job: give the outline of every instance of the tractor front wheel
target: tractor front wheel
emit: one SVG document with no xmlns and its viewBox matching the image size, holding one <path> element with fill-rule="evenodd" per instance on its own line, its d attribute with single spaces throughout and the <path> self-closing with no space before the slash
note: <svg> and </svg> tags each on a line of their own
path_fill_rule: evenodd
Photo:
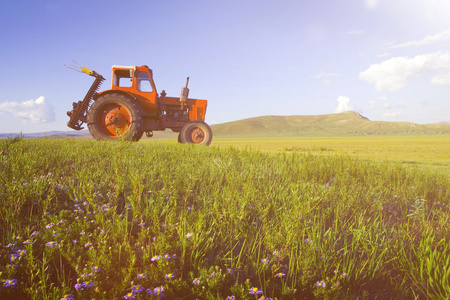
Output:
<svg viewBox="0 0 450 300">
<path fill-rule="evenodd" d="M 90 133 L 96 140 L 117 140 L 121 139 L 134 141 L 138 141 L 143 136 L 143 121 L 139 104 L 124 95 L 113 93 L 101 96 L 93 103 L 88 112 L 87 117 L 87 122 Z"/>
<path fill-rule="evenodd" d="M 209 146 L 212 140 L 212 131 L 210 127 L 206 123 L 202 121 L 190 121 L 183 126 L 179 135 L 179 140 L 183 143 L 191 143 Z"/>
</svg>

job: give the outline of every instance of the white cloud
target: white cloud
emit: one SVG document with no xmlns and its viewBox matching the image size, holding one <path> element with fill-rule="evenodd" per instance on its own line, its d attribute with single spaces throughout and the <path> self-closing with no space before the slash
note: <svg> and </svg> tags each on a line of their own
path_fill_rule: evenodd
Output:
<svg viewBox="0 0 450 300">
<path fill-rule="evenodd" d="M 33 99 L 19 103 L 20 102 L 6 102 L 0 103 L 0 111 L 12 113 L 15 117 L 25 123 L 30 123 L 34 124 L 51 122 L 55 120 L 55 115 L 53 106 L 44 99 L 46 98 L 42 96 L 33 101 Z"/>
<path fill-rule="evenodd" d="M 432 78 L 431 83 L 433 85 L 450 85 L 450 71 L 449 73 L 441 74 L 436 76 Z"/>
<path fill-rule="evenodd" d="M 372 109 L 376 109 L 376 107 L 377 101 L 373 100 L 369 100 L 370 108 L 370 109 L 374 110 Z"/>
<path fill-rule="evenodd" d="M 350 98 L 345 96 L 339 96 L 337 100 L 335 100 L 339 103 L 336 109 L 335 108 L 335 113 L 339 113 L 351 110 L 355 107 L 350 103 Z"/>
<path fill-rule="evenodd" d="M 423 108 L 428 106 L 428 102 L 426 101 L 422 101 L 420 102 L 415 106 L 418 108 Z"/>
<path fill-rule="evenodd" d="M 393 109 L 404 108 L 408 108 L 408 105 L 403 103 L 397 103 L 393 104 L 389 103 L 385 103 L 383 106 L 384 109 Z"/>
<path fill-rule="evenodd" d="M 340 77 L 343 75 L 339 73 L 325 73 L 323 72 L 316 75 L 310 77 L 316 79 L 321 79 L 322 82 L 326 84 L 330 84 L 332 80 L 331 79 L 335 77 Z"/>
<path fill-rule="evenodd" d="M 393 113 L 386 113 L 383 115 L 383 119 L 389 120 L 390 119 L 398 119 L 399 115 L 399 113 L 395 113 L 397 112 Z"/>
<path fill-rule="evenodd" d="M 450 30 L 448 30 L 434 35 L 428 36 L 420 40 L 414 41 L 409 41 L 404 43 L 391 45 L 391 48 L 399 48 L 414 47 L 423 46 L 431 44 L 450 39 Z"/>
<path fill-rule="evenodd" d="M 389 92 L 401 90 L 406 86 L 408 81 L 418 78 L 431 71 L 442 73 L 435 76 L 430 83 L 435 84 L 450 84 L 449 75 L 450 77 L 450 57 L 449 53 L 437 52 L 428 54 L 418 55 L 412 58 L 406 57 L 394 57 L 377 64 L 373 64 L 366 70 L 360 73 L 359 78 L 375 85 L 376 89 L 379 91 L 385 91 Z"/>
<path fill-rule="evenodd" d="M 381 57 L 379 58 L 390 56 L 391 54 L 387 52 L 377 55 L 377 57 Z"/>
</svg>

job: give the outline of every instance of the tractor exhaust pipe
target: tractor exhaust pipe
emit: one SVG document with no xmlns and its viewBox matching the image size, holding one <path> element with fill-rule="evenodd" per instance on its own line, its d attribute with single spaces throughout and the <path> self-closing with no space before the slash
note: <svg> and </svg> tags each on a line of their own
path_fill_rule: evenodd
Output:
<svg viewBox="0 0 450 300">
<path fill-rule="evenodd" d="M 187 101 L 189 93 L 188 85 L 189 81 L 189 77 L 187 77 L 186 86 L 183 88 L 182 89 L 180 98 L 180 102 L 185 103 Z"/>
</svg>

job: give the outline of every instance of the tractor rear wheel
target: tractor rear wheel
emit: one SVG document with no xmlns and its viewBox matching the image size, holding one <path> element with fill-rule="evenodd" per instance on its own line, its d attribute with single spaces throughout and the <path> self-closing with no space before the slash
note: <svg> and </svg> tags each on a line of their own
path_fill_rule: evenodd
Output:
<svg viewBox="0 0 450 300">
<path fill-rule="evenodd" d="M 101 96 L 93 103 L 88 112 L 87 117 L 87 122 L 90 133 L 96 140 L 117 140 L 121 139 L 133 141 L 137 141 L 143 136 L 143 122 L 141 112 L 141 107 L 133 99 L 120 94 L 112 93 Z"/>
<path fill-rule="evenodd" d="M 209 146 L 212 140 L 212 131 L 210 127 L 206 123 L 202 121 L 190 121 L 183 126 L 180 133 L 180 137 L 181 143 L 191 143 Z"/>
</svg>

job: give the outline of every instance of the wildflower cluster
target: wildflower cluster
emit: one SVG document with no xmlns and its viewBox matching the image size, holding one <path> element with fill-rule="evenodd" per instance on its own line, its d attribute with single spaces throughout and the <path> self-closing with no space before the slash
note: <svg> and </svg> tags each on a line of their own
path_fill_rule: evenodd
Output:
<svg viewBox="0 0 450 300">
<path fill-rule="evenodd" d="M 395 167 L 388 181 L 384 176 L 385 168 L 361 168 L 359 162 L 341 158 L 324 158 L 311 155 L 267 156 L 261 153 L 232 150 L 227 152 L 169 147 L 154 144 L 151 149 L 126 142 L 118 144 L 86 144 L 82 152 L 67 159 L 63 155 L 53 158 L 55 165 L 49 164 L 49 157 L 22 160 L 21 156 L 35 155 L 31 140 L 25 147 L 6 147 L 4 153 L 20 150 L 12 156 L 1 154 L 0 167 L 3 202 L 2 212 L 4 229 L 0 249 L 0 298 L 9 299 L 13 296 L 58 299 L 153 299 L 158 298 L 177 299 L 187 296 L 199 299 L 298 299 L 300 292 L 321 299 L 340 299 L 361 294 L 358 288 L 368 280 L 386 283 L 387 287 L 401 290 L 394 281 L 384 280 L 387 271 L 395 269 L 398 279 L 408 273 L 407 289 L 423 298 L 437 299 L 436 293 L 445 291 L 446 286 L 435 287 L 448 273 L 448 266 L 444 263 L 449 250 L 445 238 L 448 234 L 443 225 L 449 210 L 447 185 L 445 181 L 417 180 L 416 174 L 407 174 Z M 427 281 L 421 274 L 418 262 L 423 263 L 424 256 L 430 266 L 439 266 Z M 415 189 L 401 184 L 403 178 L 414 181 Z M 52 169 L 52 174 L 34 176 L 44 169 Z M 381 297 L 375 290 L 369 290 L 369 298 Z M 359 271 L 358 265 L 374 266 Z M 407 233 L 393 232 L 402 227 Z M 355 174 L 364 174 L 364 178 L 354 178 Z M 431 256 L 427 249 L 437 249 Z M 73 145 L 64 152 L 72 153 Z"/>
<path fill-rule="evenodd" d="M 154 288 L 145 288 L 143 285 L 139 284 L 132 284 L 131 290 L 127 293 L 125 294 L 123 298 L 126 299 L 136 299 L 136 298 L 140 293 L 145 294 L 149 296 L 155 296 L 159 298 L 161 298 L 165 297 L 164 290 L 165 290 L 164 286 L 158 286 Z M 137 279 L 142 279 L 146 278 L 146 274 L 142 273 L 137 274 Z"/>
</svg>

